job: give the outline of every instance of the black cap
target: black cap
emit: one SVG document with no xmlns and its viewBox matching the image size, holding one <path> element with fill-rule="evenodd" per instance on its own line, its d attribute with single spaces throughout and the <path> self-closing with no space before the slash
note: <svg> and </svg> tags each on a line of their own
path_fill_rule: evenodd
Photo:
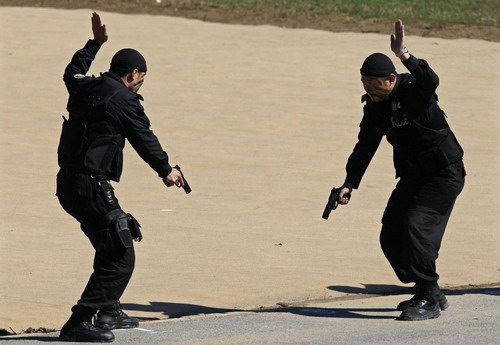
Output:
<svg viewBox="0 0 500 345">
<path fill-rule="evenodd" d="M 122 76 L 136 69 L 140 72 L 147 72 L 147 67 L 146 62 L 143 56 L 136 50 L 130 48 L 126 48 L 118 51 L 113 57 L 111 62 L 109 71 Z"/>
<path fill-rule="evenodd" d="M 381 53 L 374 53 L 366 58 L 360 70 L 362 76 L 363 75 L 377 77 L 384 77 L 390 74 L 395 74 L 396 70 L 394 65 L 389 57 Z"/>
</svg>

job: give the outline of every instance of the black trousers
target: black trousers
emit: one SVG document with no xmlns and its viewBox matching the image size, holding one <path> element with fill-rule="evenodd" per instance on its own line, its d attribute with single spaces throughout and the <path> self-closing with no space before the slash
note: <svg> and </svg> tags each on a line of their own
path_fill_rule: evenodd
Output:
<svg viewBox="0 0 500 345">
<path fill-rule="evenodd" d="M 98 179 L 89 174 L 76 172 L 62 168 L 57 175 L 57 196 L 62 207 L 79 222 L 82 230 L 89 239 L 95 250 L 95 254 L 93 266 L 94 270 L 79 300 L 72 310 L 93 315 L 98 310 L 112 309 L 119 306 L 119 301 L 133 273 L 135 262 L 135 254 L 133 246 L 129 248 L 125 248 L 114 229 L 114 224 L 108 224 L 103 227 L 103 218 L 112 211 L 120 208 L 118 201 L 111 190 L 111 196 L 106 197 L 103 192 Z M 102 183 L 109 183 L 109 181 L 102 181 Z"/>
<path fill-rule="evenodd" d="M 461 161 L 447 167 L 431 178 L 419 181 L 409 180 L 402 178 L 398 183 L 389 200 L 382 219 L 383 224 L 380 235 L 380 241 L 383 252 L 401 282 L 406 283 L 413 282 L 421 284 L 435 283 L 439 278 L 436 268 L 436 262 L 444 233 L 456 199 L 464 187 L 465 170 Z"/>
</svg>

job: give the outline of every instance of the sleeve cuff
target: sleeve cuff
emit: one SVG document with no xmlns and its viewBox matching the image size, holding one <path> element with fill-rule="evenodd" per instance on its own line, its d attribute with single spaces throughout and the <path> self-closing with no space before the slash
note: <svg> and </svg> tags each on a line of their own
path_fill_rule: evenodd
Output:
<svg viewBox="0 0 500 345">
<path fill-rule="evenodd" d="M 344 186 L 347 183 L 353 186 L 352 188 L 354 189 L 358 189 L 360 181 L 356 182 L 352 182 L 351 180 L 347 179 L 344 182 Z"/>
<path fill-rule="evenodd" d="M 101 46 L 98 42 L 93 39 L 89 39 L 86 45 L 87 47 L 91 47 L 91 46 L 95 47 L 100 48 Z"/>
<path fill-rule="evenodd" d="M 167 163 L 166 167 L 160 172 L 158 176 L 161 178 L 167 177 L 171 172 L 172 171 L 172 167 Z"/>
<path fill-rule="evenodd" d="M 407 69 L 412 69 L 410 68 L 414 67 L 418 66 L 418 62 L 419 60 L 411 54 L 410 53 L 410 58 L 403 62 L 402 61 L 403 65 L 407 67 Z"/>
<path fill-rule="evenodd" d="M 101 47 L 101 45 L 92 39 L 89 39 L 84 47 L 84 49 L 91 51 L 95 56 Z"/>
</svg>

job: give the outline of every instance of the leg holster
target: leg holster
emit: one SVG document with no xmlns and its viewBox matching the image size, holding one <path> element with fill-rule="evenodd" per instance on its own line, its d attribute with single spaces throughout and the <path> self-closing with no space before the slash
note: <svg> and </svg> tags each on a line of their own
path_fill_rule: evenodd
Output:
<svg viewBox="0 0 500 345">
<path fill-rule="evenodd" d="M 143 238 L 140 228 L 141 226 L 137 220 L 129 213 L 127 213 L 128 220 L 132 237 L 132 239 L 138 242 L 140 242 Z"/>
<path fill-rule="evenodd" d="M 121 243 L 124 248 L 129 248 L 133 247 L 133 239 L 137 241 L 142 240 L 142 235 L 140 231 L 140 225 L 136 219 L 131 215 L 124 212 L 120 209 L 116 209 L 111 211 L 103 218 L 99 224 L 99 229 L 109 229 L 110 231 L 114 231 Z"/>
</svg>

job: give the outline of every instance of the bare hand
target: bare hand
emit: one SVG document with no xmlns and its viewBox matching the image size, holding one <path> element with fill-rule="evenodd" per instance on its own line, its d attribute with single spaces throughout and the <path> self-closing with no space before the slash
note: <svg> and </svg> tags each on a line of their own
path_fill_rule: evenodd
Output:
<svg viewBox="0 0 500 345">
<path fill-rule="evenodd" d="M 181 174 L 177 169 L 173 168 L 172 169 L 171 173 L 167 176 L 163 178 L 165 184 L 169 187 L 176 185 L 179 187 L 184 186 L 184 181 Z"/>
<path fill-rule="evenodd" d="M 340 190 L 338 202 L 341 205 L 346 205 L 348 204 L 350 199 L 350 195 L 352 191 L 353 186 L 349 183 L 345 183 L 341 188 L 340 186 L 341 192 Z M 349 198 L 348 196 L 349 193 Z"/>
<path fill-rule="evenodd" d="M 94 37 L 94 41 L 95 41 L 101 45 L 107 41 L 108 39 L 107 30 L 106 25 L 102 23 L 100 16 L 97 12 L 93 12 L 91 20 L 92 24 L 92 29 Z"/>
<path fill-rule="evenodd" d="M 395 35 L 391 35 L 391 50 L 396 54 L 398 53 L 405 48 L 404 41 L 405 36 L 404 31 L 404 26 L 401 20 L 399 18 L 395 23 Z"/>
</svg>

